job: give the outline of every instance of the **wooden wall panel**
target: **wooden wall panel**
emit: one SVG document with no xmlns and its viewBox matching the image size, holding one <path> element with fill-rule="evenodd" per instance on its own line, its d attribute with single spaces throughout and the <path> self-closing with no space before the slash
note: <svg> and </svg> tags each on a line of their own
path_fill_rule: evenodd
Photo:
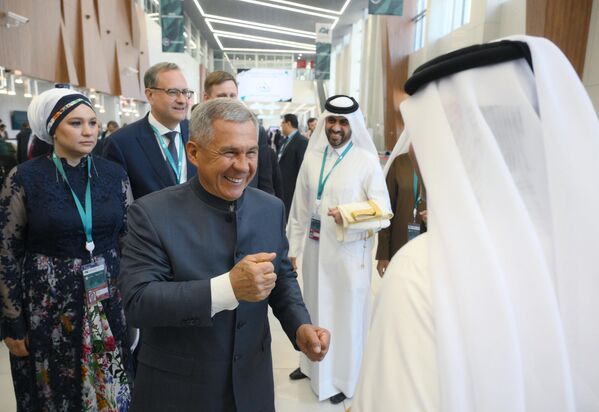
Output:
<svg viewBox="0 0 599 412">
<path fill-rule="evenodd" d="M 384 26 L 383 45 L 384 78 L 383 83 L 385 98 L 385 114 L 384 118 L 385 128 L 385 146 L 387 150 L 391 150 L 403 129 L 404 124 L 398 107 L 403 98 L 403 87 L 408 77 L 409 54 L 412 52 L 415 26 L 411 19 L 416 13 L 416 0 L 404 0 L 404 16 L 385 16 L 382 20 Z"/>
<path fill-rule="evenodd" d="M 145 100 L 143 76 L 145 72 L 149 67 L 149 62 L 148 39 L 145 15 L 144 11 L 141 5 L 132 1 L 132 5 L 134 12 L 132 12 L 132 18 L 135 22 L 132 26 L 137 28 L 139 35 L 139 45 L 136 46 L 139 50 L 138 68 L 139 72 L 139 81 L 138 79 L 140 94 L 140 99 Z"/>
<path fill-rule="evenodd" d="M 83 86 L 85 83 L 84 56 L 83 51 L 83 38 L 81 20 L 81 10 L 79 4 L 79 0 L 61 0 L 64 19 L 63 22 L 66 30 L 65 35 L 66 40 L 75 64 L 77 75 L 77 82 L 73 82 L 72 84 Z"/>
<path fill-rule="evenodd" d="M 57 57 L 57 70 L 56 79 L 61 82 L 77 85 L 81 84 L 78 75 L 73 55 L 72 50 L 69 46 L 67 35 L 67 31 L 63 22 L 60 23 L 61 30 L 61 49 L 60 56 Z"/>
<path fill-rule="evenodd" d="M 118 67 L 116 57 L 116 46 L 117 30 L 116 28 L 117 0 L 103 0 L 101 1 L 95 0 L 98 11 L 99 27 L 104 55 L 104 65 L 110 88 L 113 93 L 120 93 L 120 86 L 118 72 Z"/>
<path fill-rule="evenodd" d="M 54 80 L 56 72 L 56 59 L 59 55 L 61 46 L 60 25 L 61 17 L 60 0 L 46 0 L 41 8 L 39 2 L 18 0 L 0 0 L 0 11 L 11 11 L 29 18 L 29 23 L 21 26 L 12 28 L 0 27 L 0 65 L 9 69 L 18 69 L 27 75 L 43 79 Z"/>
<path fill-rule="evenodd" d="M 101 41 L 98 21 L 93 0 L 81 0 L 81 20 L 83 36 L 83 46 L 85 78 L 86 86 L 95 88 L 97 90 L 106 93 L 111 93 L 105 62 L 104 52 Z"/>
<path fill-rule="evenodd" d="M 0 64 L 8 69 L 20 69 L 24 75 L 54 82 L 68 82 L 77 86 L 96 89 L 102 92 L 145 100 L 142 85 L 143 72 L 148 68 L 147 37 L 143 7 L 132 0 L 0 0 L 0 11 L 11 11 L 30 18 L 29 24 L 9 29 L 0 26 Z M 122 67 L 132 67 L 140 72 L 123 74 Z"/>
<path fill-rule="evenodd" d="M 139 84 L 139 71 L 135 74 L 132 69 L 137 70 L 139 52 L 130 45 L 124 45 L 118 42 L 117 47 L 117 57 L 121 89 L 122 95 L 133 97 L 136 97 L 140 95 Z"/>
<path fill-rule="evenodd" d="M 526 11 L 526 34 L 545 37 L 555 42 L 569 59 L 581 78 L 584 67 L 592 6 L 593 0 L 527 0 Z"/>
</svg>

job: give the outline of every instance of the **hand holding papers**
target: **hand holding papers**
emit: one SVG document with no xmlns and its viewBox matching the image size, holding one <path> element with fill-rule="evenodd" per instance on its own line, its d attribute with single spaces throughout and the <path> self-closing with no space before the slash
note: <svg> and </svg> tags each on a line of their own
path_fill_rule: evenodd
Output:
<svg viewBox="0 0 599 412">
<path fill-rule="evenodd" d="M 342 223 L 337 225 L 337 229 L 336 233 L 338 241 L 343 242 L 353 241 L 373 236 L 375 232 L 389 226 L 390 220 L 393 216 L 392 212 L 383 210 L 373 199 L 368 201 L 339 205 L 337 208 L 341 214 Z M 366 231 L 366 236 L 363 235 Z"/>
</svg>

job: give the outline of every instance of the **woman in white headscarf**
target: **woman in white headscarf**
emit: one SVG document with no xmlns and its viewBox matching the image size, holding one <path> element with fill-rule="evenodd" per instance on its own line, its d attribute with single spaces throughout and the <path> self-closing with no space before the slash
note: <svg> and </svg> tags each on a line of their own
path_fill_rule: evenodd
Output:
<svg viewBox="0 0 599 412">
<path fill-rule="evenodd" d="M 125 221 L 129 184 L 124 170 L 111 162 L 91 156 L 97 137 L 97 119 L 91 104 L 85 96 L 68 89 L 53 89 L 43 93 L 33 100 L 28 109 L 28 119 L 34 134 L 53 147 L 52 153 L 24 162 L 11 171 L 0 194 L 0 289 L 2 300 L 2 334 L 11 354 L 12 377 L 19 411 L 126 411 L 129 405 L 131 361 L 124 317 L 116 281 L 119 270 L 118 240 L 125 232 Z"/>
</svg>

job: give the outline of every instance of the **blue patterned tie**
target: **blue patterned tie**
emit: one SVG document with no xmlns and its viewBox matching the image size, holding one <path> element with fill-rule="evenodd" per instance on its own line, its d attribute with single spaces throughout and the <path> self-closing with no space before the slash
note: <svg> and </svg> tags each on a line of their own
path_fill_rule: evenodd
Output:
<svg viewBox="0 0 599 412">
<path fill-rule="evenodd" d="M 173 159 L 175 167 L 179 168 L 178 167 L 178 155 L 176 147 L 176 141 L 177 133 L 179 132 L 173 131 L 164 134 L 165 137 L 169 139 L 169 142 L 167 147 Z"/>
</svg>

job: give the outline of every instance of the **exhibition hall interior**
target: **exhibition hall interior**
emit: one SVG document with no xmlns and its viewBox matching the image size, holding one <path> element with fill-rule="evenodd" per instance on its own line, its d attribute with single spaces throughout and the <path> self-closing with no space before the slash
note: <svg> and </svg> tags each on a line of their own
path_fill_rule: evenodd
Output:
<svg viewBox="0 0 599 412">
<path fill-rule="evenodd" d="M 586 350 L 599 342 L 596 325 L 579 334 L 568 321 L 594 309 L 585 292 L 597 285 L 578 245 L 599 223 L 585 214 L 597 198 L 597 189 L 584 183 L 599 164 L 597 116 L 599 109 L 599 0 L 0 0 L 0 313 L 0 412 L 76 411 L 440 411 L 599 411 L 599 374 L 577 369 Z M 566 232 L 559 197 L 570 197 L 569 221 L 582 232 Z M 488 380 L 481 365 L 485 356 L 496 357 L 496 376 Z M 497 322 L 497 334 L 476 326 L 484 315 Z M 555 410 L 538 400 L 536 391 L 555 394 Z M 504 403 L 492 405 L 502 382 L 509 382 Z M 562 157 L 566 175 L 552 156 L 573 149 L 582 154 Z M 534 273 L 526 287 L 510 275 Z M 571 279 L 564 266 L 572 265 L 573 282 L 567 293 L 559 289 Z M 538 259 L 516 267 L 521 252 Z M 531 105 L 515 115 L 508 103 Z M 562 252 L 580 253 L 581 260 L 564 258 Z M 503 350 L 487 352 L 494 338 Z M 409 278 L 410 269 L 432 277 Z M 506 112 L 490 120 L 498 106 Z M 546 381 L 535 375 L 544 366 Z M 472 308 L 477 294 L 480 313 Z"/>
</svg>

